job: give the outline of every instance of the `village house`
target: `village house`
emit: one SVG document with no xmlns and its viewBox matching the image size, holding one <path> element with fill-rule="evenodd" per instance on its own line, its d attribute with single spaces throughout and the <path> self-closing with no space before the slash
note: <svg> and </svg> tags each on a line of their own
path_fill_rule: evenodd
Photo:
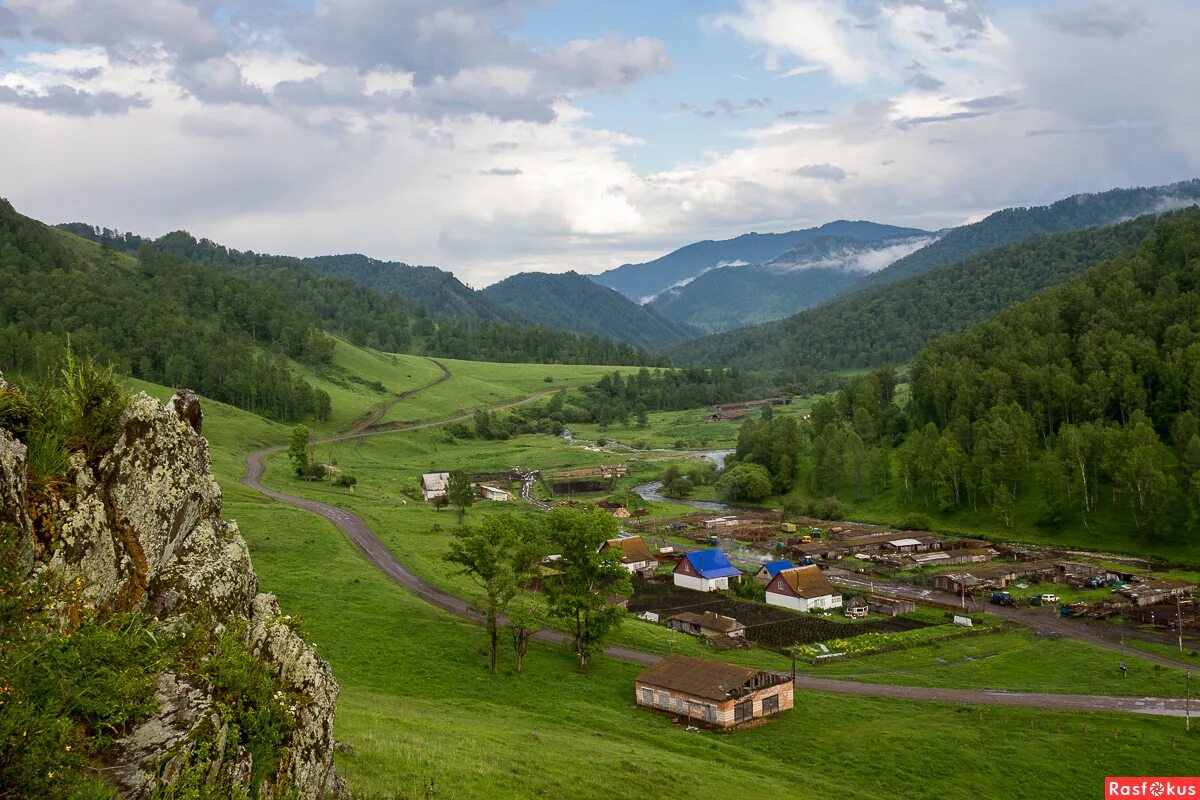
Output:
<svg viewBox="0 0 1200 800">
<path fill-rule="evenodd" d="M 676 586 L 707 592 L 728 589 L 731 578 L 734 582 L 742 575 L 741 571 L 731 565 L 726 555 L 720 549 L 710 549 L 687 553 L 679 562 L 673 573 L 673 581 Z"/>
<path fill-rule="evenodd" d="M 703 613 L 689 612 L 682 612 L 668 618 L 667 625 L 669 629 L 689 634 L 710 637 L 720 636 L 739 637 L 745 637 L 745 626 L 734 618 L 708 611 Z"/>
<path fill-rule="evenodd" d="M 658 563 L 641 536 L 629 536 L 621 538 L 607 540 L 601 547 L 601 551 L 608 549 L 616 549 L 620 551 L 620 562 L 625 569 L 631 573 L 653 572 Z"/>
<path fill-rule="evenodd" d="M 446 495 L 447 488 L 450 476 L 448 472 L 422 474 L 421 481 L 421 488 L 424 499 L 428 501 L 438 497 L 442 497 Z"/>
<path fill-rule="evenodd" d="M 671 654 L 642 672 L 635 680 L 637 705 L 679 715 L 717 727 L 726 728 L 793 708 L 793 686 L 790 679 L 777 673 L 676 654 Z"/>
<path fill-rule="evenodd" d="M 757 582 L 765 586 L 782 570 L 786 569 L 790 569 L 795 566 L 791 560 L 778 560 L 763 564 L 752 578 Z"/>
<path fill-rule="evenodd" d="M 1022 579 L 1034 582 L 1043 581 L 1056 581 L 1060 575 L 1058 562 L 1050 560 L 1039 560 L 1004 564 L 974 569 L 968 572 L 951 573 L 935 576 L 933 580 L 935 588 L 960 594 L 967 594 L 976 589 L 984 587 L 1003 589 L 1012 581 Z"/>
<path fill-rule="evenodd" d="M 702 527 L 706 529 L 714 529 L 724 527 L 736 527 L 744 524 L 744 521 L 736 517 L 717 517 L 701 521 Z"/>
<path fill-rule="evenodd" d="M 842 597 L 816 565 L 810 565 L 780 571 L 766 587 L 766 604 L 780 606 L 803 612 L 836 608 L 842 606 Z"/>
</svg>

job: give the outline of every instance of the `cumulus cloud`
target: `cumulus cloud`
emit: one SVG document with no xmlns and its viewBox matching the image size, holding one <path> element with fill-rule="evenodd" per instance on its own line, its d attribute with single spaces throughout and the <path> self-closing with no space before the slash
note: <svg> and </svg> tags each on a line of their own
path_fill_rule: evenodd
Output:
<svg viewBox="0 0 1200 800">
<path fill-rule="evenodd" d="M 1134 0 L 1093 0 L 1089 2 L 1067 4 L 1042 15 L 1042 19 L 1050 28 L 1064 34 L 1087 38 L 1104 37 L 1116 39 L 1131 35 L 1147 24 L 1147 20 L 1140 4 Z"/>
</svg>

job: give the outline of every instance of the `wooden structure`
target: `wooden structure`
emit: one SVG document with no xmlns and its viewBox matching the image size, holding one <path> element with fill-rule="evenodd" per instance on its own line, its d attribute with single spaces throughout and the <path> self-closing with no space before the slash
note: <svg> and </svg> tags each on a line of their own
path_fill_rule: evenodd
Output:
<svg viewBox="0 0 1200 800">
<path fill-rule="evenodd" d="M 753 579 L 764 586 L 768 585 L 773 578 L 781 571 L 785 569 L 792 569 L 795 565 L 791 560 L 778 560 L 763 564 L 754 575 Z"/>
<path fill-rule="evenodd" d="M 667 621 L 667 627 L 673 630 L 689 634 L 709 637 L 716 636 L 745 637 L 745 626 L 735 618 L 708 611 L 703 613 L 689 612 L 683 612 L 670 616 Z"/>
<path fill-rule="evenodd" d="M 425 500 L 429 501 L 437 497 L 441 497 L 446 495 L 450 475 L 447 471 L 439 473 L 427 473 L 422 475 L 421 482 L 421 490 Z"/>
<path fill-rule="evenodd" d="M 790 679 L 777 673 L 676 654 L 672 654 L 642 672 L 635 680 L 636 705 L 678 715 L 713 727 L 726 728 L 793 708 L 793 686 Z"/>
<path fill-rule="evenodd" d="M 868 603 L 860 598 L 856 597 L 851 599 L 844 604 L 844 613 L 847 618 L 862 618 L 868 616 L 870 609 Z"/>
<path fill-rule="evenodd" d="M 916 611 L 918 605 L 914 601 L 902 598 L 895 598 L 878 595 L 874 595 L 868 598 L 868 605 L 871 611 L 895 617 L 899 615 Z"/>
</svg>

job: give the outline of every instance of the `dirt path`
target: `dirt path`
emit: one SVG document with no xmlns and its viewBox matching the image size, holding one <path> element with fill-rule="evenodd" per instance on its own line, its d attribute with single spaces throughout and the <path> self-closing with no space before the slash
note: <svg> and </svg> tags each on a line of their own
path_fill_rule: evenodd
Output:
<svg viewBox="0 0 1200 800">
<path fill-rule="evenodd" d="M 357 435 L 371 429 L 377 428 L 385 416 L 395 404 L 448 380 L 452 377 L 450 371 L 440 362 L 432 358 L 425 358 L 439 368 L 441 374 L 438 378 L 427 384 L 398 394 L 390 401 L 382 405 L 374 412 L 355 425 L 349 432 L 350 435 Z"/>
<path fill-rule="evenodd" d="M 796 675 L 796 689 L 857 696 L 879 697 L 979 705 L 996 705 L 1074 711 L 1139 713 L 1154 715 L 1183 716 L 1185 701 L 1181 699 L 1134 697 L 1117 697 L 929 688 L 826 679 Z M 246 456 L 246 471 L 239 482 L 276 500 L 318 515 L 330 521 L 356 545 L 368 560 L 388 577 L 424 601 L 467 620 L 479 623 L 484 619 L 467 601 L 433 586 L 402 566 L 361 517 L 340 507 L 271 490 L 261 484 L 267 456 L 284 448 L 276 447 L 257 451 Z M 662 656 L 628 648 L 610 647 L 603 652 L 610 657 L 630 663 L 649 665 L 658 662 Z M 570 637 L 561 631 L 545 629 L 534 635 L 535 640 L 553 644 L 566 644 Z M 338 441 L 389 432 L 364 428 L 332 438 Z M 411 426 L 397 430 L 411 430 L 442 425 L 472 416 L 464 416 Z M 542 393 L 495 408 L 510 408 L 546 395 Z M 408 396 L 441 382 L 445 377 L 428 386 L 413 390 Z"/>
</svg>

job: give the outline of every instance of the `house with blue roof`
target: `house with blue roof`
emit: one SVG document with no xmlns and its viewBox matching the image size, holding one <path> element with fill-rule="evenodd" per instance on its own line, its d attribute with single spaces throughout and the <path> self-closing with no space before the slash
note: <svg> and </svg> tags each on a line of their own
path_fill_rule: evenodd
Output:
<svg viewBox="0 0 1200 800">
<path fill-rule="evenodd" d="M 791 560 L 779 560 L 765 563 L 760 568 L 754 575 L 754 580 L 763 585 L 769 584 L 772 578 L 782 570 L 791 569 L 795 566 Z"/>
<path fill-rule="evenodd" d="M 742 571 L 732 566 L 727 556 L 719 549 L 707 549 L 686 554 L 679 562 L 674 571 L 674 584 L 681 587 L 706 592 L 728 589 L 731 580 L 736 581 L 742 576 Z"/>
</svg>

